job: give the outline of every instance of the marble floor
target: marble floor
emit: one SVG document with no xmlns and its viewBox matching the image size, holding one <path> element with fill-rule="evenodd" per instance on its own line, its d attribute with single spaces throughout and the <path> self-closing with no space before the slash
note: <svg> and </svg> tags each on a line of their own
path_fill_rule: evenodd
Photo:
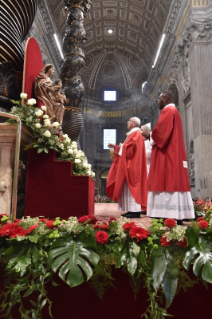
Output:
<svg viewBox="0 0 212 319">
<path fill-rule="evenodd" d="M 95 217 L 99 220 L 105 221 L 109 221 L 110 217 L 113 217 L 117 218 L 121 217 L 121 213 L 124 213 L 120 211 L 118 211 L 118 204 L 116 203 L 95 203 Z M 150 227 L 151 223 L 151 219 L 149 217 L 143 216 L 141 214 L 141 218 L 137 218 L 129 219 L 129 221 L 133 221 L 139 226 L 146 228 Z"/>
</svg>

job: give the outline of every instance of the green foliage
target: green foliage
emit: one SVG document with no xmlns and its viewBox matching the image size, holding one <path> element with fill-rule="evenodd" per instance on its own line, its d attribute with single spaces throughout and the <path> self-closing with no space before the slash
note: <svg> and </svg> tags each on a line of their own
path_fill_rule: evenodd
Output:
<svg viewBox="0 0 212 319">
<path fill-rule="evenodd" d="M 91 265 L 95 267 L 98 263 L 99 257 L 96 253 L 84 247 L 81 242 L 77 242 L 68 238 L 64 239 L 60 238 L 55 240 L 50 249 L 49 256 L 49 261 L 54 272 L 59 271 L 59 277 L 67 283 L 71 287 L 79 285 L 85 281 L 84 276 L 88 281 L 93 274 L 93 271 Z"/>
</svg>

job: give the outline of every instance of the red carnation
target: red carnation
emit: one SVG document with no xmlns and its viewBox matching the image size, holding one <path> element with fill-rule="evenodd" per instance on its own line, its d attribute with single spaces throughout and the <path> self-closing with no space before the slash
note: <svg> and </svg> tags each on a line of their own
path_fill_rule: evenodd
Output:
<svg viewBox="0 0 212 319">
<path fill-rule="evenodd" d="M 183 247 L 185 247 L 183 248 L 187 247 L 187 241 L 185 237 L 184 236 L 183 241 L 178 241 L 178 246 Z"/>
<path fill-rule="evenodd" d="M 57 227 L 52 224 L 56 221 L 52 220 L 50 220 L 46 222 L 46 226 L 51 229 L 54 229 L 52 228 Z"/>
<path fill-rule="evenodd" d="M 125 231 L 129 230 L 133 227 L 135 227 L 135 223 L 133 222 L 129 222 L 125 223 L 122 227 L 123 227 Z"/>
<path fill-rule="evenodd" d="M 136 238 L 137 239 L 137 243 L 138 242 L 143 239 L 148 237 L 149 233 L 150 234 L 149 230 L 146 230 L 141 227 L 140 227 L 135 226 L 131 228 L 129 233 L 132 238 Z"/>
<path fill-rule="evenodd" d="M 199 221 L 204 220 L 204 217 L 200 217 L 196 220 Z"/>
<path fill-rule="evenodd" d="M 161 246 L 171 246 L 173 242 L 173 240 L 169 241 L 167 241 L 167 236 L 163 236 L 160 240 L 161 244 Z"/>
<path fill-rule="evenodd" d="M 97 224 L 92 226 L 94 227 L 92 228 L 97 229 L 101 229 L 101 225 Z"/>
<path fill-rule="evenodd" d="M 103 244 L 107 243 L 107 242 L 109 238 L 108 232 L 107 234 L 105 231 L 97 231 L 95 235 L 96 242 L 99 244 Z"/>
<path fill-rule="evenodd" d="M 169 219 L 165 219 L 164 223 L 167 227 L 171 228 L 176 226 L 176 221 L 174 219 L 168 218 Z"/>
<path fill-rule="evenodd" d="M 25 230 L 21 227 L 17 226 L 19 227 L 17 227 L 13 229 L 12 230 L 10 235 L 9 238 L 11 238 L 19 236 L 25 236 L 26 234 L 26 230 Z"/>
<path fill-rule="evenodd" d="M 101 229 L 108 230 L 109 230 L 109 228 L 107 224 L 103 224 L 105 225 L 101 225 Z"/>
<path fill-rule="evenodd" d="M 203 220 L 200 220 L 198 223 L 198 227 L 202 229 L 206 229 L 208 226 L 208 222 Z"/>
<path fill-rule="evenodd" d="M 37 225 L 33 225 L 27 229 L 26 233 L 28 234 L 32 232 L 33 230 L 37 228 Z"/>
<path fill-rule="evenodd" d="M 19 226 L 18 225 L 17 223 L 8 223 L 6 224 L 5 225 L 1 227 L 0 232 L 0 236 L 10 236 L 13 230 L 14 229 Z"/>
</svg>

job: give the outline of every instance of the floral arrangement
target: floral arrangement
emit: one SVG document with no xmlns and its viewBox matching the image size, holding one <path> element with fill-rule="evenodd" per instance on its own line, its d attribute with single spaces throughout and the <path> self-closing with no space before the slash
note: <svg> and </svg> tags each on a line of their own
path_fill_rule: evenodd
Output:
<svg viewBox="0 0 212 319">
<path fill-rule="evenodd" d="M 45 114 L 46 106 L 42 105 L 40 109 L 33 106 L 37 103 L 35 99 L 27 99 L 27 94 L 21 92 L 21 101 L 16 101 L 12 100 L 12 103 L 16 105 L 11 109 L 11 114 L 18 116 L 23 124 L 30 130 L 35 139 L 32 144 L 28 145 L 25 149 L 37 148 L 37 153 L 43 152 L 47 153 L 51 150 L 55 150 L 58 154 L 57 160 L 64 161 L 73 161 L 73 174 L 78 175 L 87 175 L 94 179 L 95 173 L 91 169 L 91 164 L 89 164 L 85 154 L 83 151 L 77 149 L 77 144 L 75 141 L 71 141 L 67 134 L 63 134 L 62 136 L 58 136 L 58 129 L 60 125 L 58 122 L 50 123 L 49 116 Z M 15 123 L 15 120 L 10 119 L 6 122 Z"/>
<path fill-rule="evenodd" d="M 95 216 L 71 217 L 67 220 L 62 220 L 58 217 L 54 220 L 48 220 L 44 218 L 27 218 L 20 220 L 10 221 L 6 215 L 0 215 L 0 263 L 6 274 L 7 286 L 0 297 L 0 309 L 5 319 L 11 318 L 11 310 L 13 306 L 18 304 L 22 318 L 42 318 L 41 313 L 43 307 L 48 306 L 51 315 L 51 302 L 45 289 L 46 283 L 50 281 L 54 284 L 52 277 L 54 273 L 71 287 L 78 286 L 86 280 L 90 281 L 101 299 L 106 289 L 110 285 L 113 278 L 111 273 L 112 267 L 123 268 L 129 273 L 133 290 L 136 294 L 140 287 L 146 285 L 149 297 L 149 306 L 143 315 L 146 319 L 151 318 L 161 319 L 168 315 L 167 310 L 175 295 L 181 288 L 186 289 L 197 282 L 189 278 L 188 270 L 192 267 L 197 279 L 206 283 L 212 283 L 212 250 L 211 246 L 212 238 L 212 218 L 203 216 L 198 220 L 190 224 L 187 228 L 177 225 L 175 220 L 171 219 L 161 220 L 153 220 L 150 229 L 145 229 L 122 217 L 118 219 L 112 218 L 107 222 L 98 221 Z M 32 303 L 30 309 L 24 306 L 25 297 Z M 166 309 L 160 303 L 162 295 L 166 299 Z M 107 280 L 98 280 L 103 278 Z"/>
</svg>

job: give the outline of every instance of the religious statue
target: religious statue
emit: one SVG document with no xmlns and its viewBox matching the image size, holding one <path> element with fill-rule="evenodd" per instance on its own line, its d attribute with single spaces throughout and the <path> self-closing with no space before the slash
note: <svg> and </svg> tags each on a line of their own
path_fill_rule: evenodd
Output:
<svg viewBox="0 0 212 319">
<path fill-rule="evenodd" d="M 181 83 L 185 94 L 190 88 L 190 86 L 188 78 L 184 78 L 182 75 L 181 79 Z"/>
<path fill-rule="evenodd" d="M 35 80 L 35 94 L 38 99 L 46 106 L 46 113 L 49 117 L 51 123 L 56 122 L 60 123 L 60 127 L 62 125 L 64 110 L 64 105 L 63 105 L 66 99 L 65 93 L 61 92 L 62 83 L 61 80 L 57 80 L 54 84 L 51 79 L 54 73 L 54 68 L 52 64 L 47 64 L 41 71 L 38 76 Z"/>
</svg>

